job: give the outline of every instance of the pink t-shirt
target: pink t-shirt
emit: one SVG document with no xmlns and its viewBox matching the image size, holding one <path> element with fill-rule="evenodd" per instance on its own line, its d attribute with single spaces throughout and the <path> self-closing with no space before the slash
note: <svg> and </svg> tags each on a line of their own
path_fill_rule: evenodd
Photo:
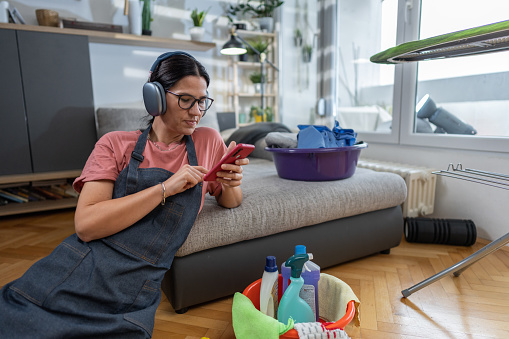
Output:
<svg viewBox="0 0 509 339">
<path fill-rule="evenodd" d="M 128 132 L 118 131 L 108 133 L 99 139 L 87 161 L 80 177 L 75 180 L 73 184 L 74 189 L 80 193 L 85 182 L 100 180 L 108 180 L 115 181 L 122 170 L 127 166 L 141 131 Z M 226 146 L 218 131 L 207 127 L 197 127 L 193 133 L 192 137 L 195 147 L 198 162 L 200 166 L 210 169 L 220 160 L 227 150 Z M 175 173 L 184 165 L 189 163 L 185 143 L 183 142 L 174 149 L 167 151 L 161 151 L 151 141 L 147 141 L 143 155 L 145 160 L 140 164 L 140 168 L 162 168 Z M 221 185 L 215 182 L 204 182 L 202 193 L 201 207 L 205 197 L 206 192 L 217 197 L 221 190 Z M 164 143 L 158 142 L 159 147 L 163 149 L 169 149 Z"/>
</svg>

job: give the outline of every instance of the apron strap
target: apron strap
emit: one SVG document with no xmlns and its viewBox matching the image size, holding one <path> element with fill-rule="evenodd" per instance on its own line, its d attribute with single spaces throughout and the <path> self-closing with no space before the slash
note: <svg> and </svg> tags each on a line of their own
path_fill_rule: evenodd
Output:
<svg viewBox="0 0 509 339">
<path fill-rule="evenodd" d="M 126 195 L 136 192 L 136 189 L 138 177 L 138 170 L 139 166 L 144 159 L 143 153 L 146 145 L 148 135 L 151 129 L 152 125 L 150 125 L 139 137 L 132 153 L 131 154 L 131 158 L 128 165 L 127 175 L 126 190 Z"/>
<path fill-rule="evenodd" d="M 189 164 L 192 166 L 198 166 L 198 164 L 195 147 L 191 136 L 189 135 L 184 135 L 184 139 L 186 144 L 186 148 L 188 157 Z"/>
</svg>

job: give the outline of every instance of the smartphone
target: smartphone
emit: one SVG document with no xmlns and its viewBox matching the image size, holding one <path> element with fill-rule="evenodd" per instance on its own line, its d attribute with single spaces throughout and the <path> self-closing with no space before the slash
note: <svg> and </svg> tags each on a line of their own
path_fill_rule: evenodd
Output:
<svg viewBox="0 0 509 339">
<path fill-rule="evenodd" d="M 242 159 L 247 157 L 255 148 L 255 146 L 250 144 L 244 144 L 240 143 L 216 164 L 204 177 L 204 181 L 215 181 L 217 177 L 217 172 L 221 170 L 221 164 L 230 164 L 234 163 L 238 159 Z"/>
</svg>

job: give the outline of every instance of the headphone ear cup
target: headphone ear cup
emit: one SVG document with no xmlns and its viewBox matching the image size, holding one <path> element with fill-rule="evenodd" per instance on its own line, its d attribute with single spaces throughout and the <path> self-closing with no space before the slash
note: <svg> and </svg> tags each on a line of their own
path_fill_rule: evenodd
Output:
<svg viewBox="0 0 509 339">
<path fill-rule="evenodd" d="M 163 87 L 160 83 L 156 82 L 146 82 L 143 87 L 143 98 L 145 107 L 148 113 L 153 116 L 158 116 L 164 114 L 166 111 L 166 98 L 165 91 Z"/>
</svg>

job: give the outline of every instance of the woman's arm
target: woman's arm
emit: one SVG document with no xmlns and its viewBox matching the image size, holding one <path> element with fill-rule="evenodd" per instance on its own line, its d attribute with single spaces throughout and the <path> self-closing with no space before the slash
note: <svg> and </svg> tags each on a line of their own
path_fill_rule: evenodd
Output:
<svg viewBox="0 0 509 339">
<path fill-rule="evenodd" d="M 132 225 L 141 219 L 161 203 L 163 191 L 160 183 L 146 189 L 130 195 L 116 199 L 112 199 L 114 182 L 107 180 L 96 181 L 86 182 L 83 187 L 78 202 L 75 215 L 75 227 L 78 237 L 86 242 L 112 235 Z M 208 171 L 200 166 L 192 166 L 186 165 L 164 182 L 166 197 L 177 194 L 194 186 L 203 180 L 203 176 Z"/>
</svg>

